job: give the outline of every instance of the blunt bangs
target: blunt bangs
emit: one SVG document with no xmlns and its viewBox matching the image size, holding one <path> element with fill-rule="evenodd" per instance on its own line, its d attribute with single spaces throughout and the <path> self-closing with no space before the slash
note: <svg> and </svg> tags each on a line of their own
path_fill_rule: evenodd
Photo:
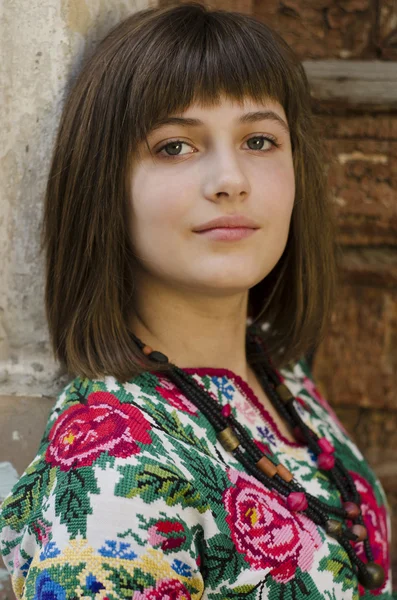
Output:
<svg viewBox="0 0 397 600">
<path fill-rule="evenodd" d="M 169 115 L 183 112 L 193 103 L 209 106 L 217 105 L 223 95 L 241 104 L 246 98 L 262 103 L 269 99 L 277 102 L 283 106 L 288 120 L 292 122 L 291 135 L 299 112 L 296 101 L 307 86 L 303 69 L 282 38 L 263 24 L 249 17 L 225 11 L 208 12 L 203 5 L 191 3 L 176 7 L 171 15 L 168 11 L 159 16 L 146 47 L 133 67 L 134 84 L 131 89 L 130 103 L 131 127 L 135 145 L 144 140 L 156 122 Z"/>
</svg>

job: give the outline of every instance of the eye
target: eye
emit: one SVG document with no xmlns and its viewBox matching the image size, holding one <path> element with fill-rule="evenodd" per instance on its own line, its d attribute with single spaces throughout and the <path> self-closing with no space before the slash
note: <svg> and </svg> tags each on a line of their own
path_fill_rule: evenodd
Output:
<svg viewBox="0 0 397 600">
<path fill-rule="evenodd" d="M 167 158 L 171 158 L 175 156 L 183 156 L 187 153 L 183 154 L 179 153 L 181 146 L 186 145 L 192 147 L 188 143 L 181 140 L 173 140 L 175 141 L 166 142 L 168 143 L 164 145 L 155 153 L 161 155 L 162 151 L 166 149 L 170 149 L 170 153 L 166 155 L 162 155 Z"/>
<path fill-rule="evenodd" d="M 253 141 L 253 146 L 255 146 L 249 149 L 263 151 L 263 152 L 267 152 L 270 150 L 263 149 L 263 145 L 267 142 L 269 142 L 272 146 L 277 147 L 279 147 L 279 145 L 276 140 L 276 139 L 270 136 L 258 135 L 252 137 L 247 140 L 247 144 Z"/>
<path fill-rule="evenodd" d="M 195 151 L 182 153 L 180 151 L 183 146 L 187 146 L 192 148 L 192 146 L 182 140 L 177 139 L 167 142 L 155 153 L 167 159 L 171 159 L 193 153 Z M 249 150 L 259 151 L 265 153 L 271 151 L 271 146 L 269 149 L 269 145 L 275 147 L 280 147 L 280 145 L 273 136 L 267 135 L 255 135 L 248 139 L 247 143 L 251 142 L 254 147 L 250 147 Z M 267 148 L 263 149 L 263 145 L 267 146 Z"/>
</svg>

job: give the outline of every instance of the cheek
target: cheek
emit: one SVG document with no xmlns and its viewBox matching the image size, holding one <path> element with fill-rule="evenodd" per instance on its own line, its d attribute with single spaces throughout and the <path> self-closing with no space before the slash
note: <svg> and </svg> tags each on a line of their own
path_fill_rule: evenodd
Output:
<svg viewBox="0 0 397 600">
<path fill-rule="evenodd" d="M 170 182 L 158 176 L 154 177 L 149 172 L 141 175 L 136 176 L 131 187 L 131 224 L 134 234 L 138 235 L 144 231 L 146 236 L 152 232 L 158 234 L 160 229 L 163 236 L 165 235 L 168 228 L 180 226 L 181 220 L 187 209 L 187 204 L 181 193 L 183 187 L 180 182 L 177 187 L 174 182 Z"/>
</svg>

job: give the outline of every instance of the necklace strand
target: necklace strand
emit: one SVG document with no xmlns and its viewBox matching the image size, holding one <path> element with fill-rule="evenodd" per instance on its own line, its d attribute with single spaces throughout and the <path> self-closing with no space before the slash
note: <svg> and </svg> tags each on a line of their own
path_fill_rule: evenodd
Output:
<svg viewBox="0 0 397 600">
<path fill-rule="evenodd" d="M 356 488 L 354 481 L 340 459 L 334 456 L 334 448 L 325 438 L 321 438 L 304 422 L 296 409 L 294 396 L 282 382 L 265 351 L 264 341 L 258 329 L 251 326 L 247 333 L 246 346 L 247 356 L 261 357 L 251 365 L 263 389 L 277 411 L 290 427 L 317 457 L 320 469 L 329 475 L 342 497 L 342 507 L 331 506 L 307 492 L 295 479 L 284 465 L 274 463 L 269 457 L 262 453 L 242 425 L 235 419 L 230 410 L 223 410 L 192 376 L 168 361 L 165 355 L 145 345 L 140 339 L 133 335 L 134 340 L 144 354 L 157 363 L 170 365 L 170 370 L 162 374 L 174 383 L 181 391 L 205 416 L 214 428 L 218 439 L 224 448 L 228 451 L 243 465 L 247 472 L 253 476 L 269 489 L 273 489 L 286 498 L 288 507 L 304 514 L 338 541 L 348 554 L 361 586 L 372 590 L 379 588 L 383 585 L 385 578 L 384 570 L 380 565 L 374 562 L 372 550 L 360 509 L 360 496 Z M 359 558 L 350 542 L 363 541 L 367 562 L 365 563 Z M 353 523 L 352 527 L 344 527 L 344 519 Z M 340 519 L 330 518 L 330 514 Z"/>
</svg>

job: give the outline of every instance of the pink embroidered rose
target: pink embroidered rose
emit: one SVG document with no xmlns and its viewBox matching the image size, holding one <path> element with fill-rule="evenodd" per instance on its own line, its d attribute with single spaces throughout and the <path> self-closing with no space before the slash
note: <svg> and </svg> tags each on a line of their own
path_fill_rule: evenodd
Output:
<svg viewBox="0 0 397 600">
<path fill-rule="evenodd" d="M 184 534 L 184 527 L 182 523 L 163 520 L 164 521 L 159 521 L 153 525 L 148 529 L 148 542 L 154 547 L 160 546 L 163 551 L 178 548 L 185 542 L 186 538 Z"/>
<path fill-rule="evenodd" d="M 364 522 L 367 529 L 369 539 L 374 557 L 374 561 L 383 567 L 387 576 L 389 568 L 388 538 L 387 517 L 386 508 L 383 506 L 379 506 L 372 488 L 368 482 L 358 473 L 351 471 L 350 472 L 361 498 L 361 509 Z M 367 561 L 364 549 L 364 542 L 353 545 L 359 557 L 365 562 Z M 382 588 L 371 591 L 371 595 L 378 595 L 382 592 Z M 361 593 L 364 593 L 364 589 L 360 585 Z"/>
<path fill-rule="evenodd" d="M 128 404 L 122 404 L 115 396 L 108 392 L 97 391 L 89 394 L 86 404 L 76 404 L 67 409 L 54 424 L 48 436 L 51 442 L 46 451 L 46 461 L 55 466 L 59 466 L 61 470 L 67 470 L 72 467 L 90 466 L 93 462 L 105 450 L 112 456 L 124 458 L 140 452 L 140 448 L 136 442 L 147 444 L 152 442 L 149 432 L 152 427 L 138 408 Z"/>
<path fill-rule="evenodd" d="M 234 486 L 226 490 L 223 495 L 223 502 L 228 514 L 226 518 L 234 542 L 239 552 L 243 554 L 246 561 L 255 569 L 269 569 L 271 576 L 280 583 L 286 583 L 293 578 L 298 567 L 303 571 L 309 571 L 312 565 L 315 551 L 321 544 L 321 539 L 315 524 L 304 515 L 297 513 L 292 514 L 275 494 L 262 487 L 252 476 L 230 469 L 228 475 Z"/>
<path fill-rule="evenodd" d="M 168 380 L 164 378 L 159 378 L 160 383 L 161 385 L 156 387 L 156 391 L 170 404 L 174 407 L 184 412 L 186 412 L 192 415 L 197 415 L 198 411 L 197 407 L 187 398 L 183 395 L 173 383 Z"/>
<path fill-rule="evenodd" d="M 179 580 L 166 578 L 156 582 L 156 587 L 147 589 L 143 592 L 135 592 L 132 597 L 132 600 L 191 600 L 191 596 L 189 592 L 183 584 Z"/>
</svg>

